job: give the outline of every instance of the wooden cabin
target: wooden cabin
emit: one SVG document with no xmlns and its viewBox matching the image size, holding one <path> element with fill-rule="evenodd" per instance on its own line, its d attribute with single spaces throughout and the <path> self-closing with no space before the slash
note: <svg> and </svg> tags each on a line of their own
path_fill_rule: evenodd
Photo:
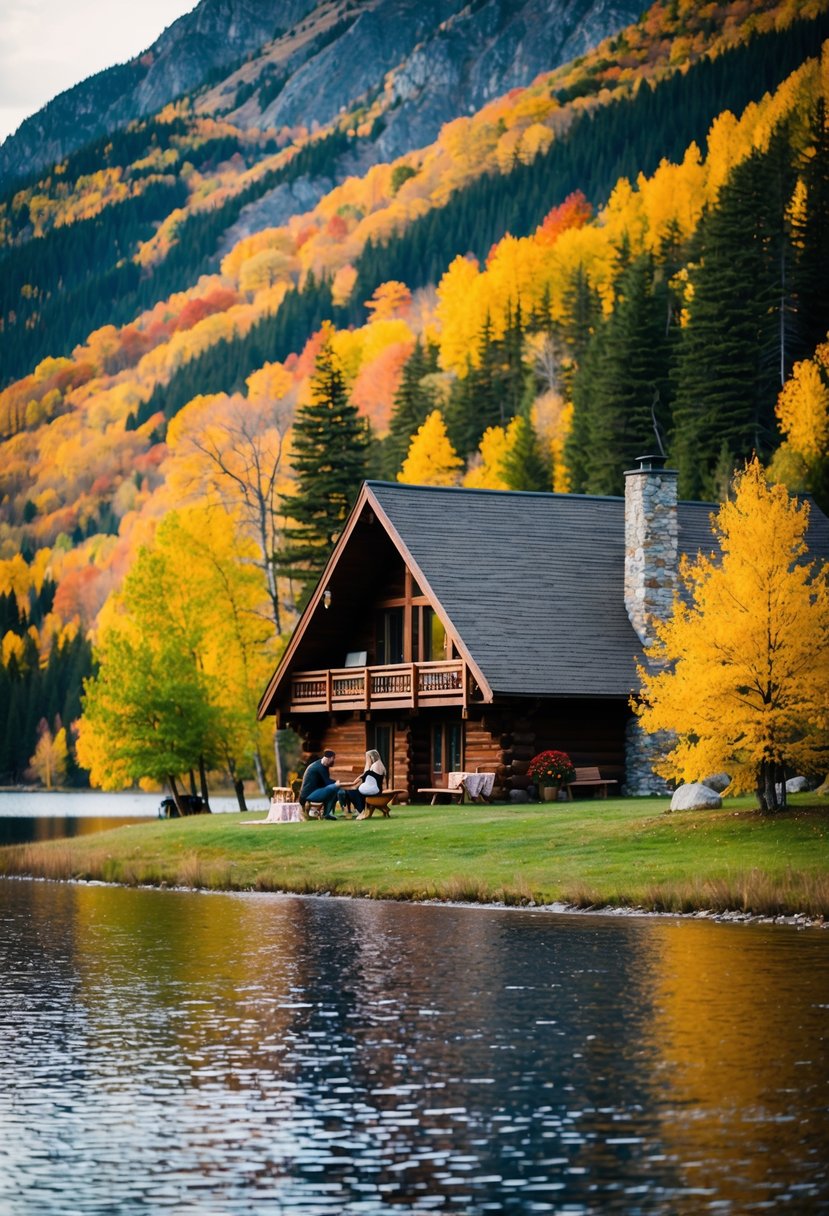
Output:
<svg viewBox="0 0 829 1216">
<path fill-rule="evenodd" d="M 307 757 L 331 747 L 337 754 L 333 774 L 344 779 L 363 764 L 365 749 L 376 747 L 388 768 L 390 783 L 416 801 L 418 789 L 440 784 L 450 771 L 496 770 L 496 795 L 528 786 L 528 762 L 540 749 L 555 748 L 568 752 L 576 766 L 596 765 L 623 789 L 640 794 L 654 788 L 651 770 L 636 757 L 636 734 L 629 705 L 647 617 L 671 606 L 678 553 L 712 549 L 709 503 L 677 503 L 675 475 L 659 458 L 647 458 L 628 475 L 627 502 L 623 498 L 427 487 L 367 481 L 259 706 L 260 717 L 276 713 L 280 725 L 299 732 Z M 829 520 L 820 512 L 820 549 L 829 556 Z"/>
</svg>

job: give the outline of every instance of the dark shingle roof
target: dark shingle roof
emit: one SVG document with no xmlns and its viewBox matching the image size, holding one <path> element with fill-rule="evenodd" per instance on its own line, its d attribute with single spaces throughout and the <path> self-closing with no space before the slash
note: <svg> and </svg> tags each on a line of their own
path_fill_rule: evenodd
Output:
<svg viewBox="0 0 829 1216">
<path fill-rule="evenodd" d="M 624 500 L 619 498 L 424 487 L 372 482 L 369 488 L 410 553 L 493 691 L 503 695 L 581 697 L 625 697 L 636 685 L 635 663 L 640 647 L 624 606 Z M 682 502 L 678 509 L 680 551 L 693 554 L 714 549 L 710 525 L 712 504 Z M 814 549 L 829 558 L 829 521 L 817 511 Z"/>
</svg>

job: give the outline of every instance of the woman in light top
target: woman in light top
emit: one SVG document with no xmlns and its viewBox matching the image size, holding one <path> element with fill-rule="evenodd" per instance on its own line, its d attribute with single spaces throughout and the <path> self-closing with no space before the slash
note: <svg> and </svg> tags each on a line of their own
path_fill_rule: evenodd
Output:
<svg viewBox="0 0 829 1216">
<path fill-rule="evenodd" d="M 364 809 L 366 796 L 379 794 L 382 790 L 386 775 L 386 769 L 378 751 L 371 749 L 366 752 L 365 759 L 365 770 L 357 781 L 355 787 L 342 788 L 339 795 L 340 803 L 347 809 L 352 808 L 361 814 Z"/>
</svg>

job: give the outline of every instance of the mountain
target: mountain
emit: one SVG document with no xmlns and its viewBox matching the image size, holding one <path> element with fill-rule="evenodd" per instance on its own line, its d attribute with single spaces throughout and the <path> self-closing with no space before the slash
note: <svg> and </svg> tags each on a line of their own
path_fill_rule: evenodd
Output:
<svg viewBox="0 0 829 1216">
<path fill-rule="evenodd" d="M 682 471 L 684 495 L 715 497 L 742 458 L 756 449 L 780 481 L 829 500 L 829 294 L 829 45 L 829 0 L 731 0 L 714 13 L 706 0 L 659 0 L 636 21 L 572 60 L 445 122 L 433 142 L 407 143 L 401 115 L 436 123 L 429 110 L 532 68 L 518 36 L 518 14 L 531 6 L 474 4 L 452 11 L 383 76 L 354 105 L 340 109 L 339 60 L 326 53 L 359 28 L 397 54 L 396 31 L 376 30 L 383 0 L 343 9 L 318 7 L 211 84 L 66 155 L 60 164 L 0 195 L 0 779 L 20 781 L 44 722 L 53 733 L 76 718 L 94 630 L 117 608 L 113 598 L 142 549 L 155 543 L 159 522 L 183 510 L 231 511 L 244 532 L 237 549 L 265 573 L 276 633 L 290 627 L 296 605 L 282 550 L 297 478 L 291 463 L 291 427 L 315 393 L 315 366 L 323 343 L 372 435 L 370 475 L 395 479 L 420 439 L 419 476 L 428 478 L 435 455 L 423 438 L 442 429 L 465 485 L 618 494 L 623 472 L 660 429 Z M 272 65 L 277 42 L 297 55 L 289 78 Z M 416 30 L 424 12 L 398 2 L 392 10 Z M 401 139 L 404 153 L 379 163 L 380 148 Z M 303 71 L 315 59 L 317 98 Z"/>
<path fill-rule="evenodd" d="M 443 121 L 479 108 L 484 102 L 581 53 L 633 19 L 640 7 L 636 0 L 428 0 L 240 0 L 202 0 L 192 12 L 175 21 L 145 53 L 126 64 L 103 71 L 61 94 L 28 120 L 0 146 L 0 184 L 31 175 L 100 136 L 157 111 L 175 98 L 193 94 L 197 112 L 227 118 L 240 128 L 315 129 L 368 96 L 386 92 L 387 121 L 373 158 L 385 159 L 434 139 Z"/>
</svg>

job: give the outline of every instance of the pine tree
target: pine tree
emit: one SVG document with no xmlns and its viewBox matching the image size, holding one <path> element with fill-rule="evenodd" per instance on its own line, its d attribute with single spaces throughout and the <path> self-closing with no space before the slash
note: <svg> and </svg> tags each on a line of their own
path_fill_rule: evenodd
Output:
<svg viewBox="0 0 829 1216">
<path fill-rule="evenodd" d="M 549 491 L 551 486 L 551 471 L 543 458 L 535 431 L 526 416 L 520 415 L 514 418 L 507 429 L 507 447 L 501 463 L 502 474 L 509 489 L 519 491 Z"/>
<path fill-rule="evenodd" d="M 767 152 L 757 151 L 735 169 L 702 227 L 702 260 L 694 277 L 689 322 L 683 329 L 677 359 L 672 454 L 680 473 L 680 493 L 688 497 L 710 496 L 714 489 L 714 471 L 725 443 L 734 463 L 754 451 L 767 455 L 775 441 L 774 405 L 781 385 L 781 364 L 791 366 L 785 325 L 791 288 L 788 276 L 792 260 L 786 213 L 795 182 L 786 132 L 780 129 L 771 138 Z"/>
<path fill-rule="evenodd" d="M 797 336 L 799 343 L 799 354 L 808 354 L 825 339 L 829 324 L 829 125 L 825 100 L 821 98 L 817 103 L 811 125 L 809 147 L 801 162 L 801 179 L 805 193 L 802 211 L 794 218 L 794 235 L 797 246 L 796 291 L 798 314 Z"/>
<path fill-rule="evenodd" d="M 382 444 L 381 475 L 390 480 L 395 479 L 406 458 L 412 437 L 435 407 L 435 394 L 431 385 L 424 379 L 437 371 L 438 346 L 428 343 L 424 346 L 418 338 L 412 353 L 404 366 L 399 386 L 394 398 L 388 436 Z"/>
<path fill-rule="evenodd" d="M 654 418 L 665 428 L 667 421 L 669 342 L 665 324 L 664 288 L 654 288 L 654 260 L 645 254 L 634 261 L 620 278 L 616 308 L 591 339 L 589 356 L 574 381 L 574 424 L 567 450 L 573 488 L 597 494 L 622 494 L 624 469 L 631 467 L 639 455 L 655 446 Z"/>
<path fill-rule="evenodd" d="M 300 599 L 304 604 L 321 573 L 365 475 L 368 440 L 367 428 L 348 395 L 344 374 L 331 343 L 332 329 L 326 325 L 311 384 L 311 402 L 298 410 L 293 432 L 293 464 L 297 477 L 297 490 L 285 507 L 294 523 L 284 531 L 283 567 L 300 586 Z"/>
</svg>

